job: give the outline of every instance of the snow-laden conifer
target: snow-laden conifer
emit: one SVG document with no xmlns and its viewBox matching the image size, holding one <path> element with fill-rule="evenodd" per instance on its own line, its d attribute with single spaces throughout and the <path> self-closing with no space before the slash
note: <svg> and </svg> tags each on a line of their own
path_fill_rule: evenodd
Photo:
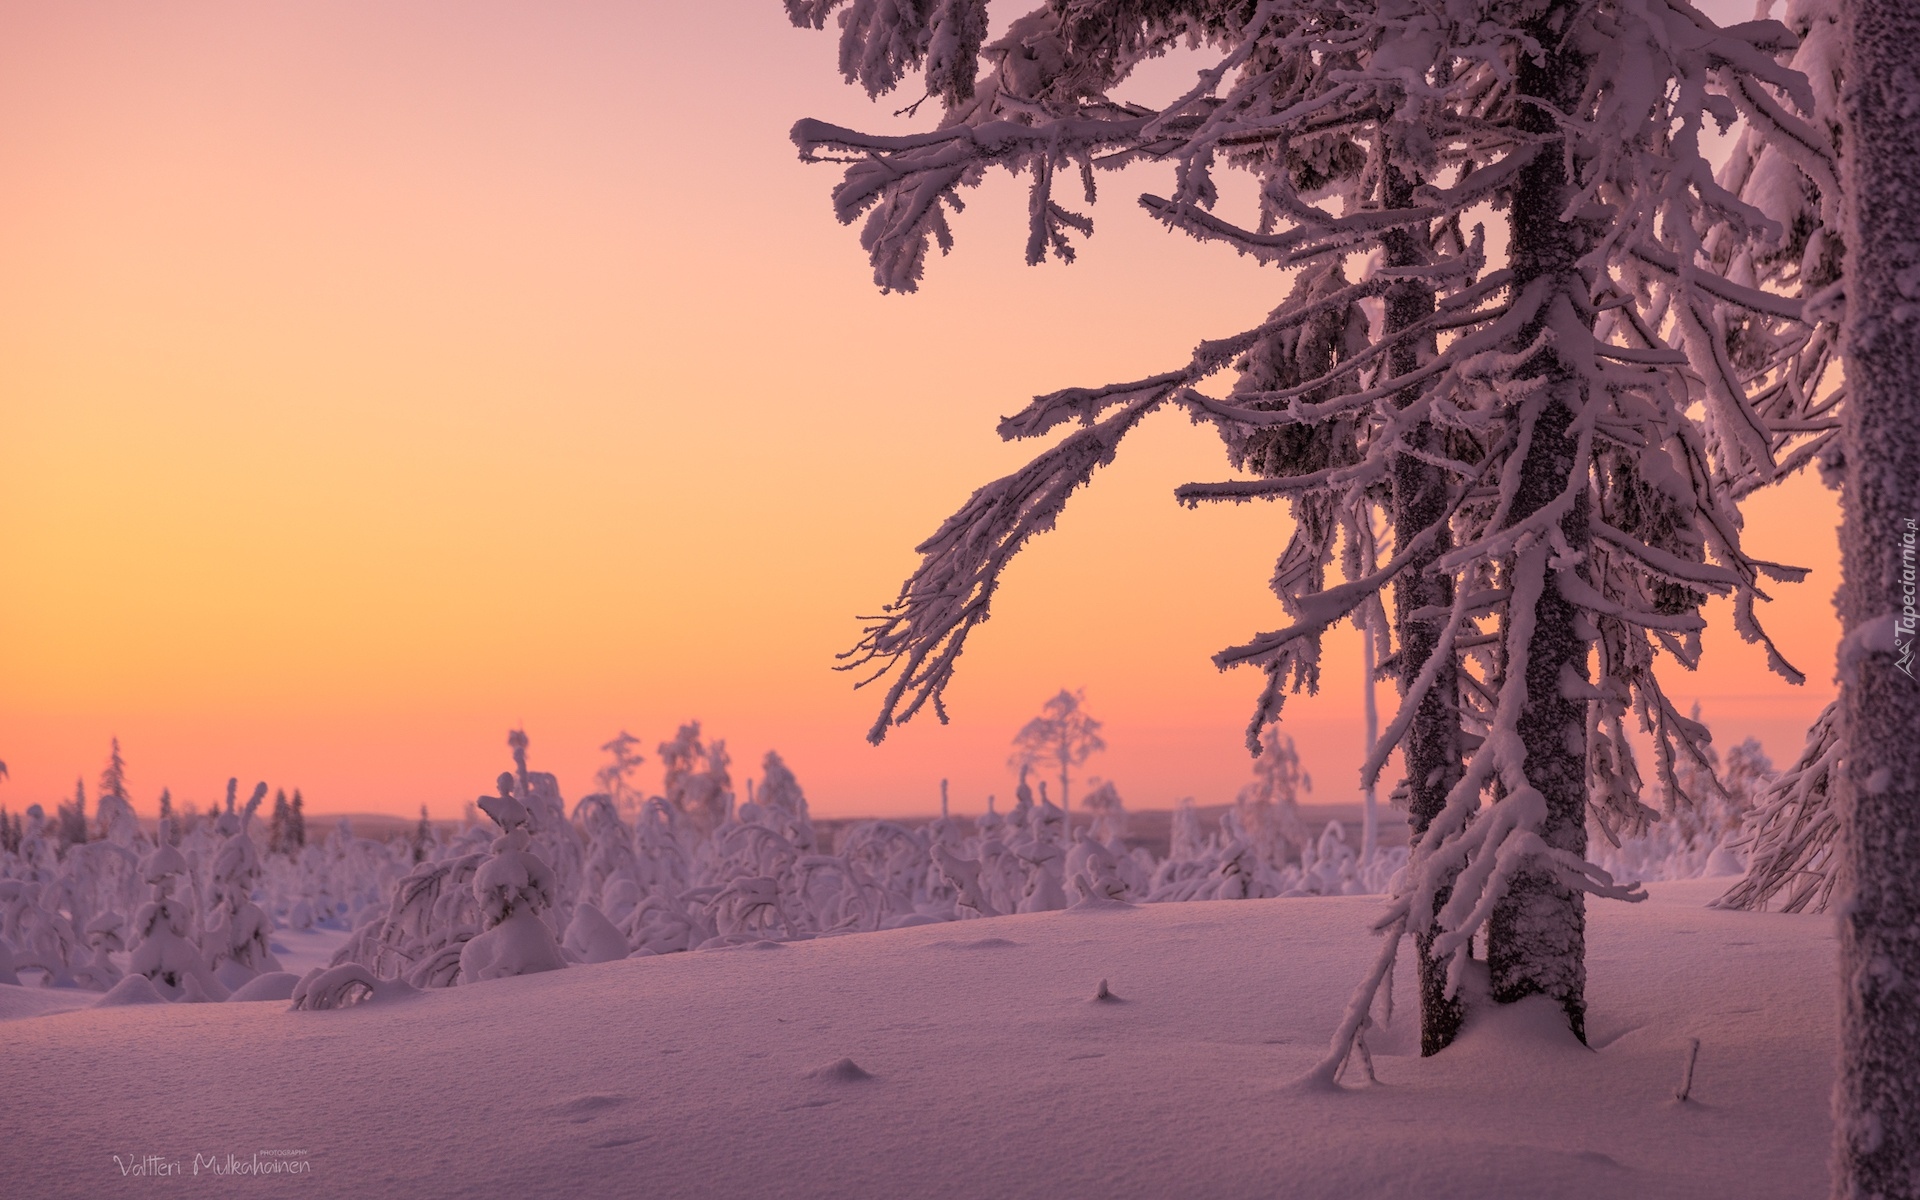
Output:
<svg viewBox="0 0 1920 1200">
<path fill-rule="evenodd" d="M 210 873 L 214 909 L 206 926 L 205 943 L 211 968 L 229 991 L 239 988 L 261 973 L 281 971 L 281 965 L 269 947 L 272 924 L 266 913 L 254 903 L 253 894 L 261 875 L 259 853 L 249 827 L 266 793 L 267 783 L 259 783 L 242 810 L 225 812 L 215 824 L 224 839 L 215 853 Z"/>
<path fill-rule="evenodd" d="M 1150 5 L 1073 0 L 1019 17 L 989 46 L 970 96 L 946 91 L 936 129 L 886 137 L 804 120 L 793 131 L 803 155 L 848 163 L 834 202 L 843 221 L 867 214 L 862 239 L 883 288 L 916 288 L 930 247 L 953 244 L 944 213 L 996 166 L 1027 177 L 1031 190 L 1028 259 L 1065 256 L 1092 225 L 1061 198 L 1073 177 L 1090 198 L 1095 171 L 1146 159 L 1174 164 L 1173 190 L 1141 202 L 1167 225 L 1295 271 L 1291 296 L 1256 327 L 1202 344 L 1185 364 L 1141 380 L 1049 393 L 1000 425 L 1004 437 L 1035 437 L 1080 424 L 1016 474 L 984 486 L 919 549 L 923 564 L 858 646 L 851 665 L 893 670 L 873 737 L 931 704 L 936 710 L 968 633 L 986 616 L 1003 567 L 1152 410 L 1172 406 L 1218 425 L 1246 479 L 1181 488 L 1185 502 L 1289 498 L 1296 526 L 1273 583 L 1294 624 L 1220 653 L 1217 664 L 1259 666 L 1268 678 L 1248 730 L 1251 749 L 1288 692 L 1318 687 L 1320 635 L 1338 620 L 1384 624 L 1382 595 L 1395 596 L 1391 649 L 1403 702 L 1366 766 L 1371 779 L 1394 748 L 1407 750 L 1417 845 L 1414 868 L 1385 926 L 1417 934 L 1433 1050 L 1458 1021 L 1443 1011 L 1477 931 L 1486 927 L 1494 998 L 1552 995 L 1577 1033 L 1584 1026 L 1583 895 L 1632 896 L 1584 858 L 1589 811 L 1610 838 L 1637 832 L 1655 813 L 1637 794 L 1626 723 L 1649 730 L 1666 805 L 1683 804 L 1678 764 L 1704 760 L 1706 730 L 1674 710 L 1652 668 L 1658 655 L 1695 665 L 1706 596 L 1731 595 L 1737 629 L 1794 678 L 1753 617 L 1764 579 L 1799 576 L 1743 552 L 1733 497 L 1778 476 L 1781 444 L 1805 434 L 1803 412 L 1754 400 L 1768 381 L 1732 358 L 1730 329 L 1749 319 L 1801 322 L 1803 303 L 1715 269 L 1749 249 L 1778 251 L 1787 230 L 1715 180 L 1700 139 L 1709 121 L 1794 148 L 1783 167 L 1822 188 L 1832 167 L 1806 78 L 1783 63 L 1795 39 L 1770 20 L 1721 29 L 1682 0 L 1483 0 L 1463 7 L 1404 0 L 1360 7 L 1298 0 Z M 894 65 L 852 76 L 882 90 L 934 51 L 932 30 L 877 6 L 843 24 L 843 61 Z M 1159 109 L 1123 101 L 1115 90 L 1140 61 L 1184 41 L 1218 50 L 1191 90 Z M 1219 170 L 1246 170 L 1258 185 L 1255 220 L 1236 220 L 1220 207 Z M 1478 229 L 1492 205 L 1507 213 L 1508 261 L 1489 264 Z M 833 2 L 793 9 L 817 25 Z M 1373 544 L 1381 508 L 1389 541 Z"/>
<path fill-rule="evenodd" d="M 514 795 L 515 776 L 502 773 L 496 795 L 483 798 L 479 804 L 503 831 L 493 843 L 492 854 L 476 871 L 472 887 L 479 909 L 483 931 L 465 943 L 460 955 L 460 982 L 469 983 L 563 968 L 568 964 L 541 914 L 555 906 L 555 878 L 552 869 L 533 851 L 528 809 Z"/>
<path fill-rule="evenodd" d="M 162 821 L 157 844 L 141 861 L 141 875 L 151 888 L 150 898 L 134 916 L 130 971 L 146 977 L 165 999 L 224 1001 L 228 991 L 213 975 L 201 946 L 193 940 L 192 903 L 183 894 L 191 869 L 183 852 L 171 844 L 170 821 Z"/>
</svg>

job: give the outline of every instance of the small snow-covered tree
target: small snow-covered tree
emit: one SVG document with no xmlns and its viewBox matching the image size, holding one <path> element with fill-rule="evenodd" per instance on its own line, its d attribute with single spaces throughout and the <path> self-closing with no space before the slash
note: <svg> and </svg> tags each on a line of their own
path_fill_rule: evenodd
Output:
<svg viewBox="0 0 1920 1200">
<path fill-rule="evenodd" d="M 698 720 L 682 725 L 673 741 L 660 743 L 658 751 L 663 765 L 665 797 L 669 805 L 701 833 L 711 832 L 731 813 L 734 799 L 729 768 L 730 760 L 723 741 L 703 742 Z"/>
<path fill-rule="evenodd" d="M 214 976 L 199 945 L 190 937 L 194 923 L 190 899 L 180 894 L 192 870 L 185 856 L 172 843 L 169 823 L 163 821 L 157 846 L 141 861 L 141 877 L 151 886 L 151 898 L 135 913 L 130 968 L 133 974 L 144 975 L 165 998 L 206 1001 L 225 1000 L 227 991 Z"/>
<path fill-rule="evenodd" d="M 1235 801 L 1248 832 L 1263 846 L 1272 846 L 1276 866 L 1288 849 L 1298 858 L 1309 845 L 1309 835 L 1298 811 L 1299 794 L 1312 791 L 1311 777 L 1304 769 L 1292 738 L 1273 723 L 1261 731 L 1261 752 L 1253 761 L 1254 780 L 1241 788 Z"/>
<path fill-rule="evenodd" d="M 70 846 L 86 842 L 89 835 L 84 781 L 77 779 L 72 800 L 57 807 L 59 846 L 62 853 Z"/>
<path fill-rule="evenodd" d="M 110 751 L 108 759 L 100 777 L 98 791 L 101 798 L 113 797 L 123 801 L 127 799 L 125 762 L 116 736 L 110 740 Z"/>
<path fill-rule="evenodd" d="M 0 925 L 4 931 L 4 939 L 14 947 L 12 965 L 17 969 L 37 969 L 43 972 L 45 985 L 51 987 L 82 986 L 82 981 L 75 973 L 86 965 L 83 936 L 62 906 L 72 896 L 63 876 L 47 882 L 20 880 L 0 881 Z"/>
<path fill-rule="evenodd" d="M 291 854 L 288 835 L 288 828 L 290 817 L 290 808 L 285 789 L 276 789 L 273 807 L 269 819 L 267 839 L 267 850 L 269 854 Z"/>
<path fill-rule="evenodd" d="M 261 874 L 261 863 L 249 826 L 266 793 L 267 784 L 258 783 L 243 810 L 225 812 L 216 820 L 216 831 L 225 838 L 213 856 L 210 873 L 213 910 L 205 926 L 205 944 L 210 966 L 227 989 L 236 989 L 261 973 L 281 970 L 280 964 L 270 949 L 271 920 L 254 902 L 253 893 Z"/>
<path fill-rule="evenodd" d="M 609 756 L 609 761 L 596 772 L 596 784 L 599 790 L 611 798 L 623 818 L 630 820 L 637 816 L 645 798 L 634 782 L 634 775 L 646 759 L 637 751 L 641 740 L 622 729 L 617 736 L 599 748 Z"/>
<path fill-rule="evenodd" d="M 1014 770 L 1044 765 L 1057 771 L 1062 812 L 1070 812 L 1070 783 L 1072 770 L 1084 764 L 1091 755 L 1107 748 L 1100 734 L 1101 724 L 1084 709 L 1084 690 L 1068 691 L 1064 689 L 1043 704 L 1040 714 L 1028 721 L 1015 735 L 1009 764 Z"/>
<path fill-rule="evenodd" d="M 498 794 L 480 799 L 480 806 L 503 832 L 492 844 L 492 855 L 477 870 L 472 885 L 484 930 L 465 943 L 459 956 L 461 984 L 564 968 L 567 964 L 552 933 L 540 915 L 555 905 L 555 878 L 552 869 L 533 852 L 528 810 L 514 795 L 515 775 L 503 773 L 498 782 Z"/>
<path fill-rule="evenodd" d="M 1127 816 L 1124 801 L 1112 780 L 1101 781 L 1097 779 L 1082 801 L 1082 808 L 1091 818 L 1091 836 L 1097 841 L 1104 844 L 1112 843 L 1123 837 L 1126 830 Z"/>
<path fill-rule="evenodd" d="M 769 751 L 763 761 L 763 778 L 754 804 L 758 811 L 785 835 L 797 851 L 804 854 L 813 853 L 819 845 L 810 816 L 806 797 L 796 777 L 777 752 Z"/>
<path fill-rule="evenodd" d="M 352 962 L 365 968 L 377 979 L 398 979 L 415 988 L 449 987 L 460 981 L 461 959 L 466 943 L 481 931 L 481 921 L 474 886 L 475 875 L 489 856 L 484 848 L 418 864 L 396 884 L 383 915 L 357 929 L 329 963 L 335 968 Z"/>
<path fill-rule="evenodd" d="M 1591 857 L 1616 877 L 1657 880 L 1740 876 L 1745 870 L 1750 823 L 1770 792 L 1775 778 L 1772 765 L 1756 740 L 1749 738 L 1721 754 L 1709 745 L 1706 764 L 1684 764 L 1680 774 L 1682 785 L 1697 799 L 1634 836 L 1610 841 L 1590 826 L 1590 835 L 1598 845 Z"/>
<path fill-rule="evenodd" d="M 413 831 L 409 844 L 412 862 L 416 865 L 426 860 L 433 841 L 433 832 L 426 806 L 422 805 L 420 811 L 420 817 Z"/>
<path fill-rule="evenodd" d="M 124 934 L 127 923 L 126 917 L 116 912 L 102 912 L 87 922 L 84 931 L 87 944 L 93 955 L 91 961 L 76 968 L 74 974 L 81 985 L 96 990 L 107 991 L 120 981 L 124 974 L 112 959 L 113 954 L 126 949 Z"/>
</svg>

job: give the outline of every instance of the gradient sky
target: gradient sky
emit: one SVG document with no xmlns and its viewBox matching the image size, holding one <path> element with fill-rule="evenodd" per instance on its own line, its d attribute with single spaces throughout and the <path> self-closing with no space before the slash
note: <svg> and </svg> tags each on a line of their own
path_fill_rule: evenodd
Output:
<svg viewBox="0 0 1920 1200">
<path fill-rule="evenodd" d="M 1289 526 L 1277 505 L 1182 511 L 1173 485 L 1228 474 L 1216 438 L 1172 413 L 1153 419 L 1013 568 L 948 697 L 955 724 L 915 721 L 876 750 L 862 740 L 877 701 L 828 668 L 916 561 L 910 549 L 976 486 L 1020 464 L 1036 447 L 999 443 L 992 424 L 1037 392 L 1133 377 L 1180 363 L 1197 340 L 1247 327 L 1285 294 L 1280 276 L 1158 228 L 1131 201 L 1160 182 L 1152 171 L 1104 179 L 1097 234 L 1076 266 L 1023 266 L 1024 189 L 1002 174 L 976 193 L 918 296 L 879 296 L 853 231 L 831 217 L 832 168 L 798 163 L 786 131 L 802 115 L 873 127 L 896 121 L 837 78 L 833 35 L 792 30 L 776 0 L 0 4 L 0 653 L 0 757 L 12 769 L 0 805 L 52 804 L 120 738 L 141 812 L 163 787 L 205 803 L 234 775 L 303 789 L 314 811 L 457 811 L 506 764 L 505 731 L 521 724 L 570 799 L 587 790 L 600 743 L 624 726 L 652 745 L 692 717 L 730 744 L 740 779 L 777 747 L 823 814 L 928 812 L 945 776 L 963 812 L 1012 789 L 1004 763 L 1012 731 L 1059 687 L 1083 687 L 1112 747 L 1088 768 L 1115 781 L 1132 808 L 1227 801 L 1249 772 L 1239 739 L 1259 676 L 1214 671 L 1211 652 L 1285 620 L 1264 584 Z M 1813 682 L 1799 690 L 1773 680 L 1716 607 L 1706 670 L 1671 687 L 1701 704 L 1724 744 L 1754 733 L 1782 760 L 1831 691 L 1836 506 L 1804 478 L 1750 505 L 1750 548 L 1816 570 L 1763 614 Z M 1288 708 L 1320 800 L 1350 798 L 1361 747 L 1357 640 L 1334 636 L 1325 690 Z M 1167 63 L 1138 93 L 1171 92 L 1191 68 Z"/>
</svg>

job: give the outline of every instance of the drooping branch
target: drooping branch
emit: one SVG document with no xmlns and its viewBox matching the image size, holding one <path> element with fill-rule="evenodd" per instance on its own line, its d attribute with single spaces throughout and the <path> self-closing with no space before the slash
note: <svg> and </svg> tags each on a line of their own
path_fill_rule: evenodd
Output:
<svg viewBox="0 0 1920 1200">
<path fill-rule="evenodd" d="M 842 670 L 876 667 L 859 685 L 863 686 L 893 672 L 879 716 L 867 735 L 877 745 L 892 725 L 906 722 L 930 701 L 944 724 L 946 717 L 941 698 L 971 630 L 990 616 L 992 598 L 1006 564 L 1032 537 L 1051 529 L 1069 498 L 1100 467 L 1110 462 L 1122 438 L 1164 401 L 1169 384 L 1150 392 L 1093 426 L 1074 433 L 1018 471 L 978 490 L 934 535 L 916 547 L 922 564 L 903 585 L 898 600 L 867 626 L 860 642 L 842 656 Z"/>
</svg>

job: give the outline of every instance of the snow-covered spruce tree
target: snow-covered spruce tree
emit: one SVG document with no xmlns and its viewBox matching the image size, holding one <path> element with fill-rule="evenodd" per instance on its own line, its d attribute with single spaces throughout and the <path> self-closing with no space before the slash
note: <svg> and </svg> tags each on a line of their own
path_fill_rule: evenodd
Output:
<svg viewBox="0 0 1920 1200">
<path fill-rule="evenodd" d="M 290 806 L 287 829 L 287 842 L 291 853 L 307 846 L 303 796 L 300 789 L 296 788 Z"/>
<path fill-rule="evenodd" d="M 1761 573 L 1794 577 L 1741 552 L 1728 483 L 1772 478 L 1774 434 L 1724 350 L 1727 315 L 1749 310 L 1798 317 L 1799 305 L 1706 271 L 1705 229 L 1756 245 L 1780 240 L 1764 214 L 1715 186 L 1698 140 L 1707 117 L 1819 143 L 1792 111 L 1812 108 L 1805 80 L 1778 63 L 1792 39 L 1771 21 L 1721 30 L 1681 0 L 1484 0 L 1471 4 L 1066 0 L 1019 17 L 975 59 L 959 28 L 984 28 L 984 3 L 851 7 L 841 14 L 843 69 L 877 95 L 921 63 L 945 114 L 929 133 L 877 137 L 809 120 L 793 130 L 803 156 L 849 163 L 834 202 L 843 221 L 868 212 L 862 239 L 883 288 L 914 289 L 931 244 L 952 245 L 944 210 L 996 165 L 1031 177 L 1029 259 L 1072 254 L 1068 238 L 1091 224 L 1055 199 L 1056 179 L 1150 158 L 1175 164 L 1174 192 L 1142 202 L 1168 225 L 1299 271 L 1292 296 L 1256 328 L 1200 346 L 1186 366 L 1141 380 L 1048 394 L 1000 425 L 1004 437 L 1040 436 L 1076 419 L 1083 425 L 1020 471 L 981 489 L 920 548 L 924 562 L 856 649 L 851 665 L 895 669 L 872 737 L 940 699 L 969 631 L 986 616 L 1002 568 L 1149 412 L 1171 404 L 1218 425 L 1253 480 L 1181 488 L 1185 501 L 1289 497 L 1297 526 L 1274 583 L 1296 624 L 1216 656 L 1267 671 L 1249 740 L 1277 714 L 1285 691 L 1316 688 L 1320 634 L 1394 593 L 1449 579 L 1449 603 L 1396 604 L 1401 709 L 1367 765 L 1375 773 L 1392 748 L 1415 747 L 1416 867 L 1386 926 L 1423 937 L 1423 1001 L 1454 992 L 1475 931 L 1487 927 L 1494 996 L 1551 995 L 1577 1033 L 1584 1027 L 1583 893 L 1629 896 L 1583 859 L 1589 803 L 1610 832 L 1646 822 L 1623 730 L 1629 708 L 1655 736 L 1662 785 L 1674 796 L 1676 757 L 1699 756 L 1706 732 L 1675 712 L 1651 671 L 1659 650 L 1694 665 L 1706 593 L 1732 593 L 1742 635 L 1765 640 L 1751 612 Z M 1192 90 L 1158 111 L 1112 96 L 1137 63 L 1186 40 L 1222 52 Z M 1257 177 L 1258 221 L 1240 225 L 1215 212 L 1221 164 Z M 1468 221 L 1490 203 L 1509 214 L 1509 265 L 1490 273 Z M 787 0 L 795 21 L 820 26 L 839 0 Z M 1198 385 L 1232 367 L 1245 384 L 1216 399 Z M 1455 672 L 1462 729 L 1445 724 L 1450 695 L 1427 699 Z M 1427 1050 L 1451 1037 L 1446 1014 L 1428 1005 Z M 1387 507 L 1391 547 L 1368 546 L 1376 508 Z M 1365 314 L 1393 290 L 1393 323 Z M 1349 1042 L 1365 1020 L 1364 1006 L 1341 1031 Z M 1455 779 L 1451 748 L 1472 746 Z M 1277 349 L 1286 370 L 1258 377 Z M 1336 556 L 1345 582 L 1324 584 Z"/>
<path fill-rule="evenodd" d="M 478 803 L 503 831 L 492 845 L 492 856 L 479 866 L 472 883 L 484 930 L 464 943 L 460 956 L 459 982 L 463 984 L 563 968 L 568 965 L 552 933 L 540 916 L 555 905 L 555 878 L 553 870 L 533 852 L 528 809 L 514 795 L 515 775 L 503 773 L 498 782 L 498 795 L 482 798 Z"/>
<path fill-rule="evenodd" d="M 553 874 L 555 882 L 553 908 L 546 919 L 556 933 L 565 929 L 570 919 L 584 860 L 584 851 L 575 827 L 568 820 L 556 775 L 528 769 L 529 738 L 522 729 L 509 732 L 508 743 L 515 763 L 516 797 L 525 810 L 534 850 Z"/>
<path fill-rule="evenodd" d="M 287 828 L 290 815 L 290 810 L 286 794 L 284 789 L 276 789 L 274 802 L 269 819 L 267 838 L 267 854 L 276 855 L 289 851 L 287 843 Z"/>
<path fill-rule="evenodd" d="M 61 854 L 72 845 L 85 843 L 88 839 L 88 825 L 84 781 L 77 778 L 72 802 L 57 807 L 59 846 Z"/>
<path fill-rule="evenodd" d="M 1920 541 L 1920 9 L 1908 0 L 1842 0 L 1845 243 L 1854 250 L 1847 267 L 1844 350 L 1847 387 L 1841 442 L 1844 465 L 1841 585 L 1837 600 L 1844 636 L 1839 655 L 1843 756 L 1837 774 L 1843 873 L 1840 936 L 1842 1050 L 1835 1094 L 1836 1198 L 1912 1196 L 1920 1186 L 1920 685 L 1916 685 L 1916 543 Z"/>
<path fill-rule="evenodd" d="M 185 856 L 172 843 L 171 818 L 162 819 L 156 846 L 140 863 L 142 878 L 151 885 L 151 899 L 135 914 L 130 972 L 146 976 L 164 998 L 204 1001 L 224 1001 L 228 992 L 213 975 L 200 946 L 192 940 L 191 903 L 182 895 L 180 881 L 190 877 L 191 869 Z"/>
<path fill-rule="evenodd" d="M 270 948 L 271 920 L 252 900 L 261 872 L 258 850 L 248 827 L 268 790 L 265 782 L 257 784 L 247 804 L 238 812 L 229 811 L 217 819 L 216 830 L 225 837 L 213 859 L 210 874 L 213 907 L 203 935 L 210 966 L 227 989 L 237 989 L 261 973 L 279 971 L 282 967 Z"/>
<path fill-rule="evenodd" d="M 422 804 L 419 818 L 408 845 L 412 862 L 416 865 L 426 860 L 433 843 L 433 830 L 425 805 Z"/>
<path fill-rule="evenodd" d="M 102 799 L 113 797 L 124 801 L 128 799 L 126 791 L 126 765 L 116 737 L 112 737 L 110 741 L 109 757 L 100 777 L 98 788 L 99 794 Z"/>
</svg>

